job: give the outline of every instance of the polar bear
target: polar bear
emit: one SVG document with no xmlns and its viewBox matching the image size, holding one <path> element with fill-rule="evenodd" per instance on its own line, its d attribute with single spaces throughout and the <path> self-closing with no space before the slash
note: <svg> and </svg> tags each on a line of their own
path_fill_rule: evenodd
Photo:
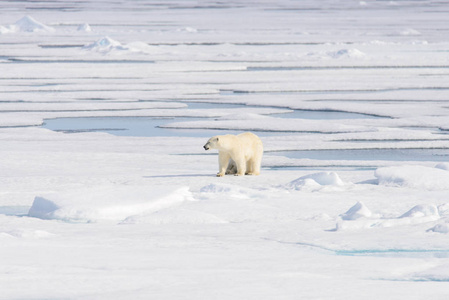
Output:
<svg viewBox="0 0 449 300">
<path fill-rule="evenodd" d="M 232 134 L 215 136 L 209 139 L 207 143 L 203 146 L 205 150 L 214 149 L 219 150 L 219 171 L 217 174 L 218 178 L 227 174 L 234 174 L 238 176 L 247 174 L 250 175 L 259 175 L 260 173 L 261 160 L 263 155 L 263 146 L 262 142 L 258 136 L 250 132 L 246 132 L 238 135 L 230 135 Z"/>
</svg>

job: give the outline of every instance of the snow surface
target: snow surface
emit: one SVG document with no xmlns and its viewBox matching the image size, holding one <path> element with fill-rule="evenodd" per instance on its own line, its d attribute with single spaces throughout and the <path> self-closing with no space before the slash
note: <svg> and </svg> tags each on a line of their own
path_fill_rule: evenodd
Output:
<svg viewBox="0 0 449 300">
<path fill-rule="evenodd" d="M 287 1 L 105 1 L 0 1 L 0 299 L 448 299 L 449 270 L 449 107 L 448 103 L 449 43 L 447 39 L 449 10 L 445 1 Z M 235 133 L 249 129 L 261 135 L 265 151 L 260 176 L 216 177 L 218 157 L 201 149 L 210 133 Z M 47 119 L 68 118 L 75 123 L 83 118 L 105 117 L 171 119 L 159 128 L 167 136 L 117 136 L 103 132 L 105 127 L 69 134 L 42 128 Z M 201 130 L 201 137 L 185 134 L 190 130 Z M 373 159 L 377 152 L 386 153 L 385 159 Z M 346 154 L 346 160 L 328 153 Z M 299 150 L 306 158 L 294 158 Z"/>
</svg>

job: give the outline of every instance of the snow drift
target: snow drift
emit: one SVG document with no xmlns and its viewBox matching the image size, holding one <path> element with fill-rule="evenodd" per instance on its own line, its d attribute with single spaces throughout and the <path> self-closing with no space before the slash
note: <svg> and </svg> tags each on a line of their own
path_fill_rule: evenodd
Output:
<svg viewBox="0 0 449 300">
<path fill-rule="evenodd" d="M 358 202 L 357 204 L 352 207 L 345 213 L 340 216 L 344 220 L 355 220 L 364 217 L 368 217 L 368 218 L 372 216 L 372 212 L 361 202 Z"/>
<path fill-rule="evenodd" d="M 61 220 L 69 222 L 94 222 L 105 220 L 121 221 L 132 216 L 152 213 L 178 204 L 187 200 L 192 200 L 188 187 L 156 186 L 148 187 L 116 187 L 102 188 L 74 191 L 66 193 L 57 193 L 45 196 L 37 196 L 34 201 L 29 211 L 28 216 L 43 219 L 52 219 Z"/>
<path fill-rule="evenodd" d="M 441 168 L 429 168 L 431 167 L 408 165 L 410 166 L 399 166 L 379 168 L 375 172 L 375 176 L 378 180 L 379 185 L 392 186 L 406 187 L 429 190 L 442 190 L 449 189 L 449 172 Z"/>
<path fill-rule="evenodd" d="M 342 186 L 346 183 L 342 181 L 337 173 L 333 172 L 320 172 L 301 177 L 290 182 L 286 186 L 287 189 L 300 190 L 305 190 L 303 189 L 312 190 L 317 190 L 325 186 Z"/>
<path fill-rule="evenodd" d="M 329 52 L 327 53 L 329 57 L 337 59 L 344 58 L 362 58 L 366 57 L 366 54 L 361 51 L 357 49 L 340 49 L 340 50 L 333 52 Z"/>
<path fill-rule="evenodd" d="M 90 44 L 86 45 L 83 49 L 102 53 L 108 53 L 114 51 L 126 51 L 130 49 L 119 42 L 108 37 L 104 37 Z"/>
<path fill-rule="evenodd" d="M 81 32 L 92 32 L 92 30 L 91 26 L 87 23 L 83 24 L 82 24 L 78 26 L 77 30 Z"/>
<path fill-rule="evenodd" d="M 447 234 L 449 233 L 449 224 L 447 223 L 440 223 L 442 224 L 438 224 L 428 230 L 428 232 L 433 232 Z"/>
<path fill-rule="evenodd" d="M 86 51 L 94 52 L 106 55 L 107 54 L 116 54 L 137 53 L 146 54 L 153 53 L 157 53 L 154 47 L 152 47 L 147 44 L 143 42 L 134 42 L 127 44 L 123 44 L 109 37 L 104 37 L 90 44 L 84 46 L 83 49 Z"/>
<path fill-rule="evenodd" d="M 444 170 L 449 171 L 449 163 L 440 163 L 436 165 L 435 168 L 441 169 Z"/>
<path fill-rule="evenodd" d="M 378 227 L 385 228 L 426 223 L 440 220 L 441 217 L 437 206 L 425 204 L 415 206 L 403 214 L 395 218 L 386 218 L 379 214 L 373 214 L 363 203 L 359 202 L 346 212 L 340 215 L 340 217 L 336 225 L 336 230 L 357 230 Z M 444 226 L 439 226 L 428 230 L 438 232 L 444 231 Z"/>
</svg>

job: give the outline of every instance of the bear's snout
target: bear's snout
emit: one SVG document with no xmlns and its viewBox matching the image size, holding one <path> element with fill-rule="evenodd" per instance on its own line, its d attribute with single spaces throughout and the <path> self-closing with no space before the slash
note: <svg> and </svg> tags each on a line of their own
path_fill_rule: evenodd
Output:
<svg viewBox="0 0 449 300">
<path fill-rule="evenodd" d="M 206 150 L 209 150 L 209 148 L 207 144 L 202 147 Z"/>
</svg>

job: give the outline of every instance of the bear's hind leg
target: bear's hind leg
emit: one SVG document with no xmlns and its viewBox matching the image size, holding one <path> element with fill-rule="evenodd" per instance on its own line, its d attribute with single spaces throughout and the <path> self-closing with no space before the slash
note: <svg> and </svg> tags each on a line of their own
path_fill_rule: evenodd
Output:
<svg viewBox="0 0 449 300">
<path fill-rule="evenodd" d="M 226 175 L 230 175 L 238 173 L 237 172 L 237 167 L 235 162 L 231 159 L 229 160 L 229 164 L 225 173 Z"/>
<path fill-rule="evenodd" d="M 260 173 L 260 171 L 257 164 L 256 160 L 252 159 L 248 161 L 248 166 L 246 174 L 249 175 L 259 175 Z"/>
<path fill-rule="evenodd" d="M 252 160 L 248 160 L 246 163 L 246 170 L 245 175 L 252 175 L 253 171 L 253 169 Z"/>
<path fill-rule="evenodd" d="M 237 173 L 234 175 L 238 176 L 241 176 L 245 175 L 246 171 L 246 169 L 247 165 L 245 160 L 243 159 L 234 159 L 235 162 L 237 167 Z"/>
<path fill-rule="evenodd" d="M 260 175 L 260 168 L 261 162 L 261 158 L 260 156 L 252 159 L 250 163 L 251 165 L 251 171 L 250 175 Z"/>
</svg>

